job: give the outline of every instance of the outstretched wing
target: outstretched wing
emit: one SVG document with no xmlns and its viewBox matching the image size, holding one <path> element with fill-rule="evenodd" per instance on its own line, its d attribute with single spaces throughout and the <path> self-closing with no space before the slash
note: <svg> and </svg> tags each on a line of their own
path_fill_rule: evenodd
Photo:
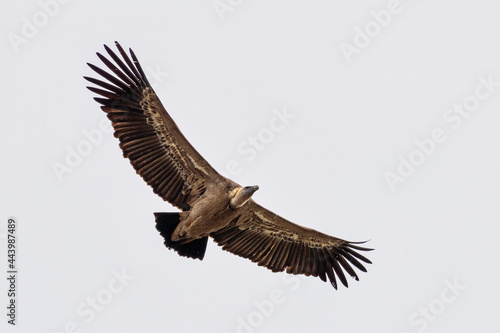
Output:
<svg viewBox="0 0 500 333">
<path fill-rule="evenodd" d="M 91 91 L 101 96 L 95 99 L 111 121 L 114 129 L 114 136 L 118 138 L 124 157 L 128 158 L 138 174 L 153 188 L 154 192 L 170 203 L 183 210 L 189 210 L 192 202 L 204 192 L 208 181 L 218 182 L 225 178 L 216 172 L 192 146 L 183 135 L 165 109 L 149 83 L 133 51 L 129 49 L 133 63 L 121 46 L 115 42 L 122 59 L 115 54 L 109 47 L 103 45 L 114 63 L 99 53 L 96 54 L 112 72 L 111 74 L 92 64 L 87 64 L 97 73 L 107 81 L 103 81 L 88 77 L 84 78 L 99 87 L 86 87 Z"/>
<path fill-rule="evenodd" d="M 327 275 L 333 287 L 337 289 L 337 277 L 344 286 L 348 286 L 344 271 L 358 281 L 358 277 L 352 266 L 364 272 L 367 271 L 360 261 L 371 264 L 369 260 L 356 251 L 368 251 L 372 249 L 357 246 L 355 242 L 350 242 L 321 233 L 315 230 L 296 225 L 273 213 L 250 200 L 242 209 L 242 213 L 227 226 L 211 235 L 217 243 L 229 252 L 248 259 L 275 272 L 286 270 L 287 273 L 319 277 L 326 282 Z"/>
</svg>

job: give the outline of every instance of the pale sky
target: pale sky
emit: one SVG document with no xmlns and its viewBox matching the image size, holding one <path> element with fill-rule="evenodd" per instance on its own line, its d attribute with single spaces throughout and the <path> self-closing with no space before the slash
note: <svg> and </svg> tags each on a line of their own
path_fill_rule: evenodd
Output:
<svg viewBox="0 0 500 333">
<path fill-rule="evenodd" d="M 7 226 L 9 216 L 17 222 L 16 327 L 7 323 L 8 281 L 0 282 L 1 332 L 89 333 L 98 332 L 336 332 L 389 332 L 393 333 L 490 331 L 496 326 L 498 287 L 500 168 L 500 37 L 499 4 L 489 1 L 359 1 L 347 4 L 341 1 L 122 1 L 118 2 L 50 0 L 4 1 L 0 4 L 2 120 L 0 124 L 2 164 L 0 202 L 0 260 L 7 276 Z M 355 241 L 370 240 L 368 272 L 337 291 L 319 279 L 278 274 L 222 250 L 211 240 L 203 262 L 186 259 L 167 249 L 155 228 L 153 212 L 177 211 L 155 195 L 123 157 L 106 119 L 81 76 L 96 76 L 85 63 L 101 64 L 94 52 L 104 52 L 102 44 L 113 46 L 115 40 L 135 51 L 162 102 L 189 141 L 218 170 L 241 185 L 260 185 L 254 198 L 259 204 L 294 222 L 340 238 Z"/>
</svg>

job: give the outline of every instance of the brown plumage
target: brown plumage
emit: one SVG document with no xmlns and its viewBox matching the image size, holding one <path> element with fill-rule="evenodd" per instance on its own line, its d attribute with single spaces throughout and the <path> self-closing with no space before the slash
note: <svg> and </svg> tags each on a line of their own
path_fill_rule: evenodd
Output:
<svg viewBox="0 0 500 333">
<path fill-rule="evenodd" d="M 372 263 L 358 252 L 371 249 L 294 224 L 255 203 L 251 197 L 258 187 L 254 186 L 243 187 L 219 174 L 208 163 L 187 141 L 161 103 L 147 79 L 134 53 L 130 50 L 131 59 L 120 45 L 115 43 L 121 58 L 105 45 L 105 49 L 112 61 L 99 53 L 97 55 L 111 73 L 89 63 L 89 67 L 107 81 L 84 77 L 98 87 L 87 87 L 93 92 L 101 96 L 95 98 L 112 123 L 115 137 L 119 139 L 124 158 L 128 158 L 136 171 L 157 195 L 183 211 L 179 213 L 155 213 L 157 229 L 164 238 L 165 245 L 183 256 L 202 260 L 204 256 L 208 237 L 212 237 L 223 249 L 250 260 L 275 272 L 285 271 L 292 274 L 312 275 L 330 283 L 337 289 L 337 277 L 344 286 L 349 286 L 344 272 L 358 281 L 358 277 L 352 266 L 366 273 L 363 263 Z"/>
</svg>

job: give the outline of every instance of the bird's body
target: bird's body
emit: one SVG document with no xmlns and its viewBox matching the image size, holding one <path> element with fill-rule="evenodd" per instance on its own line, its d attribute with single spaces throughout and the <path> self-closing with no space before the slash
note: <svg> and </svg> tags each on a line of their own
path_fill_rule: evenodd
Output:
<svg viewBox="0 0 500 333">
<path fill-rule="evenodd" d="M 227 251 L 251 260 L 276 272 L 284 270 L 288 273 L 318 276 L 324 281 L 328 278 L 333 286 L 337 288 L 336 277 L 347 287 L 344 271 L 357 280 L 357 275 L 351 265 L 366 272 L 361 262 L 372 263 L 358 252 L 371 250 L 350 242 L 292 223 L 257 204 L 251 197 L 258 190 L 258 186 L 243 187 L 218 173 L 188 142 L 161 103 L 148 81 L 137 59 L 130 49 L 133 63 L 120 45 L 116 43 L 121 59 L 109 48 L 104 46 L 114 63 L 98 53 L 99 58 L 114 74 L 109 73 L 93 65 L 88 65 L 109 82 L 84 77 L 101 88 L 87 87 L 104 98 L 96 98 L 111 121 L 124 156 L 129 159 L 136 172 L 152 187 L 155 193 L 182 211 L 177 213 L 155 213 L 157 229 L 164 238 L 165 245 L 184 256 L 202 260 L 204 256 L 208 238 L 212 238 Z"/>
<path fill-rule="evenodd" d="M 237 190 L 241 187 L 228 188 L 223 182 L 218 184 L 212 184 L 208 185 L 206 190 L 202 196 L 196 202 L 191 209 L 180 214 L 180 223 L 170 238 L 174 241 L 184 241 L 184 242 L 209 236 L 211 233 L 221 229 L 228 225 L 231 220 L 238 214 L 238 209 L 232 209 L 229 204 L 232 195 Z"/>
</svg>

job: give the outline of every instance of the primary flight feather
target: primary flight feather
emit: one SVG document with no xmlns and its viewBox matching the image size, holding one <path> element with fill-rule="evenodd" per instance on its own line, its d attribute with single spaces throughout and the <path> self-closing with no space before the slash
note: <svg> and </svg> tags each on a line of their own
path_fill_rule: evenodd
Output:
<svg viewBox="0 0 500 333">
<path fill-rule="evenodd" d="M 255 203 L 251 197 L 259 186 L 243 187 L 218 173 L 196 150 L 186 139 L 165 109 L 149 83 L 133 51 L 129 48 L 130 58 L 119 44 L 115 42 L 120 57 L 104 44 L 104 48 L 111 60 L 99 53 L 97 55 L 110 72 L 93 65 L 88 64 L 102 79 L 84 77 L 96 86 L 86 88 L 101 96 L 95 98 L 112 123 L 115 137 L 119 139 L 124 157 L 128 158 L 136 171 L 161 198 L 180 209 L 179 213 L 155 213 L 156 227 L 163 237 L 166 246 L 183 256 L 202 260 L 206 249 L 208 237 L 212 237 L 223 249 L 252 261 L 273 271 L 316 276 L 326 282 L 327 278 L 336 289 L 338 279 L 346 288 L 348 284 L 344 271 L 358 281 L 358 277 L 352 266 L 366 273 L 363 263 L 372 263 L 358 252 L 371 249 L 294 224 Z"/>
</svg>

